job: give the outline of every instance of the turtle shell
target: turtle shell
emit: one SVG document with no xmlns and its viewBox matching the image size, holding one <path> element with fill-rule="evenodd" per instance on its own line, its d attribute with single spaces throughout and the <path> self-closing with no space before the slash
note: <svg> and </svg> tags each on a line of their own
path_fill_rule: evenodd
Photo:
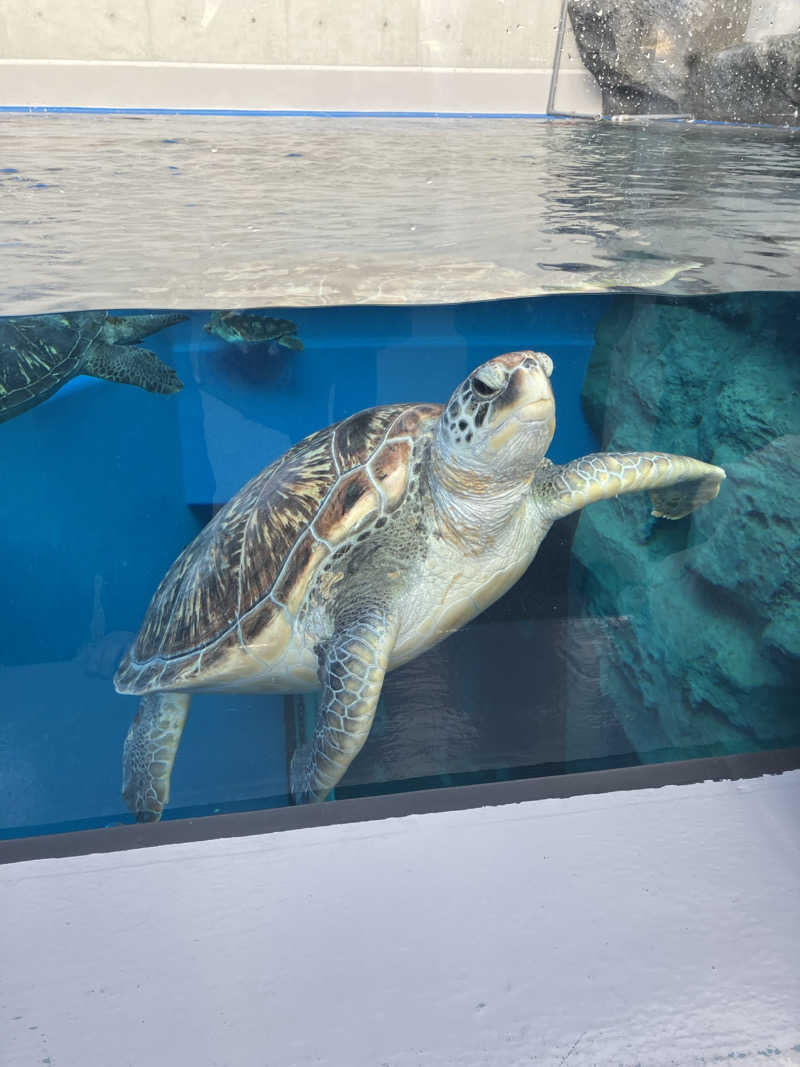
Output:
<svg viewBox="0 0 800 1067">
<path fill-rule="evenodd" d="M 95 315 L 78 313 L 0 318 L 0 421 L 10 418 L 35 405 L 56 391 L 69 379 L 79 373 L 90 343 L 102 325 L 102 319 Z"/>
<path fill-rule="evenodd" d="M 317 571 L 337 546 L 400 505 L 406 491 L 413 440 L 438 419 L 442 409 L 438 404 L 377 406 L 305 438 L 244 486 L 200 533 L 171 566 L 154 595 L 134 645 L 121 664 L 114 681 L 118 691 L 137 693 L 232 684 L 267 670 L 286 648 L 297 616 Z"/>
</svg>

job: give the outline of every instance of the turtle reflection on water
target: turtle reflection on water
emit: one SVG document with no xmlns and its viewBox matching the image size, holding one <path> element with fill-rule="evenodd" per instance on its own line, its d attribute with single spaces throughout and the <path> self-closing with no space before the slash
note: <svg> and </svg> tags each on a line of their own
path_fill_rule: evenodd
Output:
<svg viewBox="0 0 800 1067">
<path fill-rule="evenodd" d="M 114 382 L 135 385 L 148 391 L 166 394 L 178 392 L 183 385 L 174 370 L 149 351 L 136 346 L 139 341 L 153 333 L 187 319 L 187 315 L 175 313 L 128 315 L 112 315 L 106 311 L 0 318 L 0 421 L 11 419 L 48 398 L 73 377 L 84 374 Z"/>
<path fill-rule="evenodd" d="M 481 365 L 457 388 L 446 406 L 426 403 L 381 406 L 356 414 L 301 441 L 241 489 L 177 559 L 157 589 L 135 643 L 115 675 L 116 690 L 142 696 L 124 747 L 124 798 L 141 822 L 158 819 L 169 796 L 170 775 L 193 691 L 298 692 L 322 690 L 314 738 L 292 760 L 291 790 L 297 800 L 323 800 L 343 775 L 369 733 L 385 673 L 419 655 L 468 622 L 507 591 L 525 571 L 554 521 L 595 501 L 638 490 L 650 490 L 654 515 L 677 520 L 716 496 L 725 471 L 695 459 L 656 452 L 594 454 L 558 466 L 544 457 L 556 429 L 549 356 L 526 350 L 499 356 Z"/>
<path fill-rule="evenodd" d="M 270 346 L 270 355 L 276 355 L 279 347 L 299 351 L 303 349 L 303 344 L 297 336 L 297 325 L 290 320 L 266 316 L 256 313 L 229 311 L 214 311 L 204 329 L 229 343 L 245 347 L 266 344 Z"/>
</svg>

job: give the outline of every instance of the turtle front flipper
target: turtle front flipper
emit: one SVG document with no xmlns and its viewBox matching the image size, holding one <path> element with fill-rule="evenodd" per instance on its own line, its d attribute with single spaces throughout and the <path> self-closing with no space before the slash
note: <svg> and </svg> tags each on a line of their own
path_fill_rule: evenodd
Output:
<svg viewBox="0 0 800 1067">
<path fill-rule="evenodd" d="M 376 610 L 336 633 L 326 644 L 318 648 L 319 674 L 323 689 L 315 732 L 310 743 L 297 751 L 292 759 L 290 789 L 297 802 L 323 800 L 336 785 L 362 747 L 370 731 L 388 663 L 397 632 L 397 623 Z"/>
<path fill-rule="evenodd" d="M 179 391 L 184 386 L 176 372 L 153 353 L 143 348 L 103 343 L 98 341 L 92 345 L 87 360 L 82 369 L 84 373 L 104 380 L 137 386 L 148 391 L 163 394 L 171 394 Z"/>
<path fill-rule="evenodd" d="M 128 344 L 141 341 L 143 338 L 168 327 L 188 320 L 186 313 L 168 312 L 166 313 L 148 313 L 136 315 L 106 315 L 103 325 L 103 338 L 109 343 Z"/>
<path fill-rule="evenodd" d="M 612 498 L 624 493 L 650 490 L 654 516 L 675 519 L 683 517 L 715 497 L 726 475 L 722 468 L 689 457 L 653 452 L 591 454 L 561 466 L 543 465 L 541 473 L 534 481 L 534 490 L 545 517 L 552 520 L 565 516 L 597 500 Z"/>
<path fill-rule="evenodd" d="M 128 807 L 135 815 L 138 822 L 158 821 L 169 799 L 171 774 L 176 753 L 184 727 L 191 699 L 189 695 L 178 693 L 156 693 L 146 695 L 141 698 L 138 710 L 125 739 L 123 753 L 123 797 Z"/>
</svg>

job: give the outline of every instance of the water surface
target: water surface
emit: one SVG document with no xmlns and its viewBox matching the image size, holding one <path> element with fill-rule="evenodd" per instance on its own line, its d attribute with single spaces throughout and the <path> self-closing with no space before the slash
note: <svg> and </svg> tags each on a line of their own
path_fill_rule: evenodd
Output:
<svg viewBox="0 0 800 1067">
<path fill-rule="evenodd" d="M 589 121 L 182 116 L 6 115 L 0 121 L 0 245 L 3 267 L 0 314 L 111 307 L 313 306 L 331 304 L 424 304 L 535 295 L 542 292 L 636 286 L 677 293 L 794 288 L 800 261 L 800 141 L 794 132 L 663 123 L 632 127 Z"/>
</svg>

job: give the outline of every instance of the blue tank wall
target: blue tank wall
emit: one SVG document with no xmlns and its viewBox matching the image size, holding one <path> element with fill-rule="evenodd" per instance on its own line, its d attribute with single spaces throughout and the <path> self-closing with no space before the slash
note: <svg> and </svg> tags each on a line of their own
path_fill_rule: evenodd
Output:
<svg viewBox="0 0 800 1067">
<path fill-rule="evenodd" d="M 195 505 L 222 504 L 250 477 L 309 432 L 376 404 L 426 400 L 444 403 L 459 382 L 479 363 L 505 351 L 534 347 L 548 352 L 555 361 L 553 382 L 559 407 L 559 430 L 549 455 L 559 462 L 594 448 L 594 439 L 580 413 L 579 395 L 596 323 L 609 298 L 601 296 L 543 298 L 463 305 L 404 308 L 320 308 L 285 312 L 296 323 L 305 347 L 302 353 L 282 352 L 276 357 L 264 356 L 262 348 L 242 352 L 203 331 L 201 316 L 174 331 L 176 364 L 198 387 L 185 389 L 179 396 L 183 471 L 187 502 Z M 203 438 L 207 447 L 197 448 Z"/>
</svg>

